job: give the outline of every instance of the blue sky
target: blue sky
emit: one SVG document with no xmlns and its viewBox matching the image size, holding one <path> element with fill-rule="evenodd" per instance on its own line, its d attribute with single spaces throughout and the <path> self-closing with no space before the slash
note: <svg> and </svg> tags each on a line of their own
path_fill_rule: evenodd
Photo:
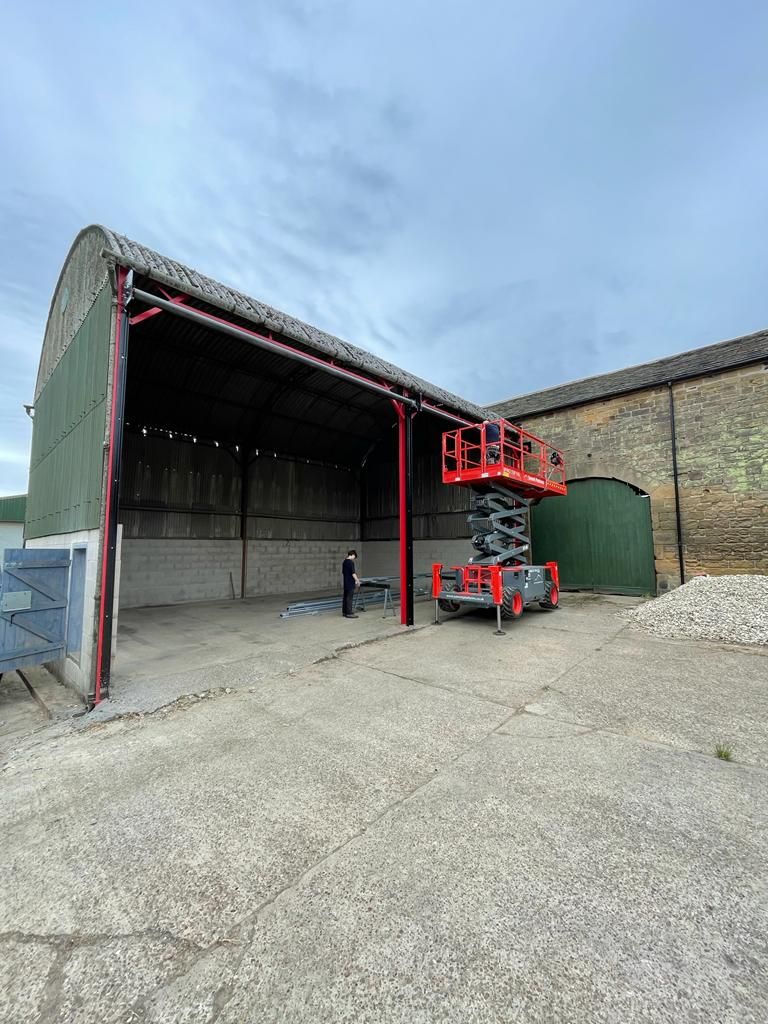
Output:
<svg viewBox="0 0 768 1024">
<path fill-rule="evenodd" d="M 83 225 L 99 221 L 483 404 L 768 327 L 767 248 L 768 231 L 768 8 L 753 1 L 656 3 L 646 0 L 460 3 L 453 0 L 282 0 L 242 3 L 28 3 L 5 5 L 0 92 L 0 494 L 25 490 L 31 425 L 20 406 L 31 400 L 49 299 L 71 240 Z"/>
</svg>

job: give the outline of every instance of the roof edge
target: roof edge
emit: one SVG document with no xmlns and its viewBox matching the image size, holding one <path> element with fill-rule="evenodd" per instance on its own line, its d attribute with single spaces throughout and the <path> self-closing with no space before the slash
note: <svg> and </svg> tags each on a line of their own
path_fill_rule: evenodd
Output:
<svg viewBox="0 0 768 1024">
<path fill-rule="evenodd" d="M 493 409 L 505 411 L 505 415 L 529 415 L 577 406 L 674 382 L 738 368 L 760 362 L 768 358 L 768 329 L 765 329 L 639 364 L 597 375 L 577 379 L 534 392 L 525 393 L 490 404 Z"/>
<path fill-rule="evenodd" d="M 93 223 L 80 230 L 71 244 L 62 265 L 55 285 L 52 291 L 43 334 L 37 372 L 35 380 L 34 397 L 36 402 L 42 388 L 41 373 L 47 350 L 46 344 L 52 319 L 64 280 L 74 256 L 86 238 L 90 235 L 96 233 L 100 234 L 104 240 L 108 240 L 109 230 L 99 223 Z"/>
<path fill-rule="evenodd" d="M 109 263 L 127 267 L 159 283 L 186 293 L 207 304 L 254 323 L 263 323 L 270 329 L 342 365 L 383 378 L 393 384 L 410 389 L 448 410 L 480 420 L 488 417 L 490 409 L 456 395 L 368 351 L 332 335 L 187 267 L 98 224 L 106 243 L 100 255 Z"/>
</svg>

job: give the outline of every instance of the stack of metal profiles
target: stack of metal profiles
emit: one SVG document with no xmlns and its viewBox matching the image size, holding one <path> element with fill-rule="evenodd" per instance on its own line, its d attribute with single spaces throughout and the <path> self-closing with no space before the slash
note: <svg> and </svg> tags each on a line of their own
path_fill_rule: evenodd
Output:
<svg viewBox="0 0 768 1024">
<path fill-rule="evenodd" d="M 369 605 L 382 605 L 386 611 L 390 609 L 394 616 L 394 603 L 400 599 L 400 576 L 379 576 L 377 577 L 361 577 L 361 587 L 355 598 L 355 611 L 365 611 Z M 342 605 L 342 595 L 327 596 L 290 603 L 280 614 L 281 619 L 304 614 L 316 614 L 326 611 L 339 611 Z M 431 574 L 414 574 L 414 596 L 419 597 L 428 596 Z"/>
</svg>

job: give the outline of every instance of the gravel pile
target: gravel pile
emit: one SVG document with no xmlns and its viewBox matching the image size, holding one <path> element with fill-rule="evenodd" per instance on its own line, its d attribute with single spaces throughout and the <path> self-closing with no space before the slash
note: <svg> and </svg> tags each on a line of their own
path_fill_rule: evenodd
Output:
<svg viewBox="0 0 768 1024">
<path fill-rule="evenodd" d="M 732 575 L 715 577 L 695 577 L 683 586 L 632 610 L 627 616 L 634 625 L 660 637 L 684 639 L 697 639 L 730 643 L 755 644 L 768 644 L 768 575 Z"/>
</svg>

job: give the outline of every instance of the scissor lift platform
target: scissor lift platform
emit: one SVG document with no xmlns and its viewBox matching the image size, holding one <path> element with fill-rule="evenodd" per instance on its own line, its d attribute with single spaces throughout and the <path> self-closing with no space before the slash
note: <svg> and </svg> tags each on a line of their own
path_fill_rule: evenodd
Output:
<svg viewBox="0 0 768 1024">
<path fill-rule="evenodd" d="M 531 503 L 541 498 L 567 494 L 565 464 L 562 452 L 520 427 L 500 419 L 445 432 L 442 445 L 442 477 L 443 483 L 464 486 L 472 490 L 472 504 L 469 523 L 473 531 L 472 544 L 478 554 L 462 566 L 452 566 L 450 574 L 441 563 L 434 564 L 432 595 L 435 600 L 435 619 L 439 622 L 439 611 L 456 612 L 463 606 L 496 607 L 497 633 L 501 634 L 501 619 L 517 619 L 527 605 L 536 602 L 543 608 L 555 610 L 559 605 L 559 580 L 557 563 L 551 562 L 536 567 L 529 564 L 528 514 Z"/>
<path fill-rule="evenodd" d="M 481 485 L 485 482 L 504 487 L 508 486 L 521 496 L 528 499 L 566 494 L 565 466 L 562 452 L 522 428 L 500 419 L 475 426 L 469 426 L 444 433 L 442 452 L 443 466 L 442 479 L 445 484 Z"/>
</svg>

